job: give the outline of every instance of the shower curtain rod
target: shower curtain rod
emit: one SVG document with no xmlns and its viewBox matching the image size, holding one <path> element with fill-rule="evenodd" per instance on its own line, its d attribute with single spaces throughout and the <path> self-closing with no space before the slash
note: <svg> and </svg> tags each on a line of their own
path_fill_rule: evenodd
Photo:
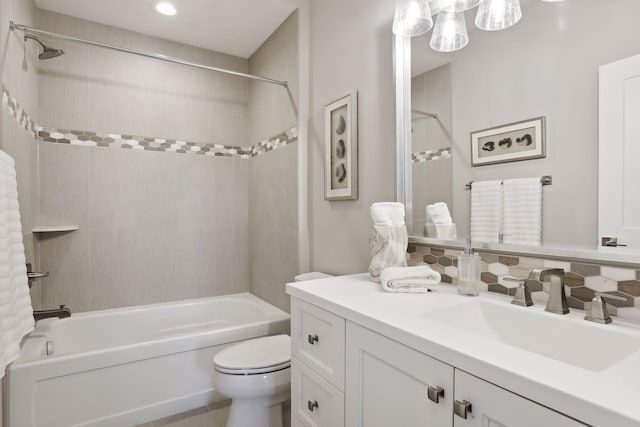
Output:
<svg viewBox="0 0 640 427">
<path fill-rule="evenodd" d="M 73 37 L 41 30 L 33 28 L 10 21 L 10 31 L 20 30 L 27 34 L 32 33 L 39 34 L 63 40 L 71 41 L 109 49 L 164 61 L 206 70 L 213 71 L 236 76 L 265 82 L 280 85 L 288 89 L 288 82 L 268 78 L 234 71 L 195 63 L 178 59 L 163 55 L 130 49 Z"/>
<path fill-rule="evenodd" d="M 438 118 L 438 115 L 439 114 L 426 112 L 414 109 L 412 109 L 411 112 L 415 114 L 426 116 L 433 118 Z"/>
</svg>

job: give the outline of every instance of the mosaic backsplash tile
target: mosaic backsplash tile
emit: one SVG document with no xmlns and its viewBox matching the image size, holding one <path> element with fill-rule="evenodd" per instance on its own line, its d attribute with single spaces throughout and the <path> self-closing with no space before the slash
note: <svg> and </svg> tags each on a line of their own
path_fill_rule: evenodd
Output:
<svg viewBox="0 0 640 427">
<path fill-rule="evenodd" d="M 3 87 L 3 105 L 20 124 L 26 130 L 37 140 L 45 142 L 87 146 L 107 147 L 186 154 L 226 157 L 236 157 L 247 159 L 258 156 L 296 142 L 298 137 L 297 127 L 293 127 L 275 136 L 259 142 L 252 146 L 238 146 L 210 143 L 204 143 L 182 140 L 153 137 L 63 129 L 39 127 L 30 117 L 5 87 Z"/>
<path fill-rule="evenodd" d="M 623 298 L 624 300 L 610 300 L 606 302 L 611 315 L 640 321 L 640 271 L 629 268 L 612 267 L 603 265 L 569 262 L 538 258 L 486 253 L 478 250 L 481 260 L 481 272 L 482 290 L 513 296 L 518 286 L 517 282 L 505 280 L 506 278 L 525 279 L 533 268 L 561 268 L 565 270 L 565 289 L 569 306 L 573 309 L 584 310 L 588 309 L 596 292 L 608 292 Z M 442 282 L 456 285 L 458 276 L 458 263 L 457 256 L 463 251 L 455 249 L 447 249 L 416 245 L 408 245 L 409 265 L 419 265 L 428 264 L 442 275 Z M 548 297 L 544 289 L 532 289 L 532 297 L 536 302 L 545 303 Z"/>
<path fill-rule="evenodd" d="M 432 150 L 417 152 L 412 153 L 412 163 L 419 163 L 436 160 L 446 159 L 451 158 L 451 152 L 449 147 L 441 148 L 436 150 Z"/>
</svg>

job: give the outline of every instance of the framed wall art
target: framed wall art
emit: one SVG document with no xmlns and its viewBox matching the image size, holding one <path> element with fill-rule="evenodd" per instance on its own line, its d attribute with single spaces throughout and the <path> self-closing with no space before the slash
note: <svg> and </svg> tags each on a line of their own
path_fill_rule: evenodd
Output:
<svg viewBox="0 0 640 427">
<path fill-rule="evenodd" d="M 358 176 L 357 167 L 358 163 L 357 118 L 357 92 L 353 90 L 327 104 L 325 108 L 325 200 L 354 200 L 358 198 Z"/>
<path fill-rule="evenodd" d="M 478 131 L 471 132 L 471 144 L 472 166 L 476 166 L 541 158 L 546 157 L 545 138 L 545 116 Z"/>
</svg>

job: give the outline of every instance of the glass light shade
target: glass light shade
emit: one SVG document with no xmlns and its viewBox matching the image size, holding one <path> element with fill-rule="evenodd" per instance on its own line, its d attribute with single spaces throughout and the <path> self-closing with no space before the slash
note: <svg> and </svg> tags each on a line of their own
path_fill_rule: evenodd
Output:
<svg viewBox="0 0 640 427">
<path fill-rule="evenodd" d="M 425 33 L 431 29 L 433 25 L 433 21 L 429 7 L 428 0 L 397 0 L 393 24 L 393 33 L 400 36 L 411 37 L 420 35 Z"/>
<path fill-rule="evenodd" d="M 468 10 L 477 7 L 484 0 L 448 0 L 441 2 L 442 10 L 450 12 L 460 12 Z"/>
<path fill-rule="evenodd" d="M 516 24 L 522 18 L 522 13 L 519 0 L 484 0 L 479 7 L 475 22 L 477 27 L 483 30 L 490 31 L 496 31 L 508 28 Z"/>
<path fill-rule="evenodd" d="M 440 52 L 452 52 L 464 48 L 469 42 L 464 15 L 464 12 L 450 12 L 442 11 L 437 16 L 433 34 L 430 43 L 431 48 Z"/>
</svg>

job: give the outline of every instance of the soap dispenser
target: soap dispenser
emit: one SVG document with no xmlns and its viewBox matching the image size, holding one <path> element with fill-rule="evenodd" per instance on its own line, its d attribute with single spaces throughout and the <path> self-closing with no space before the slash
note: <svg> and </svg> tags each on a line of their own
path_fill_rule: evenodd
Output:
<svg viewBox="0 0 640 427">
<path fill-rule="evenodd" d="M 471 238 L 468 236 L 464 252 L 464 253 L 458 256 L 458 280 L 457 289 L 459 294 L 467 296 L 475 296 L 479 295 L 480 281 L 480 271 L 481 265 L 479 255 L 474 253 L 471 243 Z"/>
</svg>

